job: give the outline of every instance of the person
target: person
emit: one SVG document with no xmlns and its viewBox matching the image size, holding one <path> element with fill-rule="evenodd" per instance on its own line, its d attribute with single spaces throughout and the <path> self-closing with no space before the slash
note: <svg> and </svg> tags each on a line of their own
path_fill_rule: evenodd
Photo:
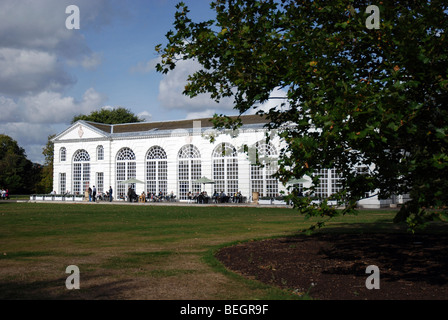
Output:
<svg viewBox="0 0 448 320">
<path fill-rule="evenodd" d="M 89 202 L 93 201 L 92 200 L 92 190 L 89 186 L 88 190 Z"/>
<path fill-rule="evenodd" d="M 203 194 L 203 203 L 204 203 L 208 204 L 209 200 L 210 197 L 208 195 L 206 191 L 204 191 Z"/>
<path fill-rule="evenodd" d="M 235 197 L 234 202 L 238 203 L 242 203 L 242 196 L 241 191 L 238 191 L 235 195 Z"/>
<path fill-rule="evenodd" d="M 218 203 L 218 201 L 219 195 L 217 191 L 215 190 L 212 196 L 212 199 L 213 203 Z"/>
<path fill-rule="evenodd" d="M 92 195 L 93 202 L 96 202 L 96 192 L 97 194 L 96 188 L 97 187 L 93 186 Z"/>
<path fill-rule="evenodd" d="M 111 185 L 109 188 L 109 201 L 112 202 L 112 190 L 113 192 Z"/>
<path fill-rule="evenodd" d="M 223 203 L 228 202 L 228 198 L 229 199 L 225 192 L 222 190 L 219 199 L 220 197 L 220 202 Z"/>
<path fill-rule="evenodd" d="M 202 192 L 197 196 L 197 203 L 202 203 L 200 204 L 204 203 L 204 196 Z"/>
</svg>

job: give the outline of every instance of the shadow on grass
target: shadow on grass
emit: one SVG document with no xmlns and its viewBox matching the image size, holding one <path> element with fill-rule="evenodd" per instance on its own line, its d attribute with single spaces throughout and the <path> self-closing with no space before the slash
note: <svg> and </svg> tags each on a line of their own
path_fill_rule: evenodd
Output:
<svg viewBox="0 0 448 320">
<path fill-rule="evenodd" d="M 376 265 L 381 269 L 381 279 L 388 281 L 409 281 L 417 283 L 424 282 L 433 285 L 443 286 L 448 284 L 448 277 L 446 273 L 448 269 L 448 223 L 432 223 L 426 228 L 414 234 L 408 232 L 405 224 L 386 223 L 382 220 L 375 223 L 346 225 L 327 227 L 309 237 L 326 242 L 333 244 L 322 248 L 319 253 L 323 255 L 328 261 L 350 262 L 351 267 L 335 266 L 325 271 L 325 273 L 344 275 L 357 273 L 365 277 L 364 271 L 369 264 Z M 346 262 L 341 264 L 347 266 Z"/>
<path fill-rule="evenodd" d="M 62 278 L 43 280 L 30 282 L 22 281 L 8 281 L 0 282 L 0 299 L 3 300 L 103 300 L 120 299 L 120 293 L 128 292 L 130 290 L 135 289 L 135 282 L 129 279 L 110 281 L 106 283 L 91 285 L 83 287 L 82 284 L 89 280 L 95 281 L 94 277 L 87 280 L 85 276 L 81 276 L 81 289 L 68 290 L 65 285 L 66 278 Z"/>
<path fill-rule="evenodd" d="M 334 266 L 324 272 L 331 274 L 353 274 L 355 270 L 362 273 L 369 264 L 376 265 L 381 269 L 381 280 L 398 281 L 425 282 L 429 284 L 442 286 L 448 284 L 446 272 L 448 268 L 448 234 L 421 234 L 414 236 L 410 234 L 384 233 L 382 234 L 343 234 L 333 234 L 324 238 L 334 243 L 333 247 L 319 251 L 329 260 L 351 262 L 350 268 Z"/>
</svg>

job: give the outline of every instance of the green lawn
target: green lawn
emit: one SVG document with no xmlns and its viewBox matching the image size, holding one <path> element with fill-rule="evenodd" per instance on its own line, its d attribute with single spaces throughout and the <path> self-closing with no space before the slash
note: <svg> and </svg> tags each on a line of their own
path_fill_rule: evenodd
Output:
<svg viewBox="0 0 448 320">
<path fill-rule="evenodd" d="M 219 299 L 294 299 L 294 295 L 227 272 L 213 257 L 213 251 L 222 246 L 237 242 L 272 237 L 292 235 L 311 223 L 291 209 L 284 208 L 171 206 L 96 204 L 14 203 L 0 203 L 0 299 Z M 379 210 L 375 211 L 361 211 L 359 215 L 341 218 L 330 224 L 327 231 L 338 230 L 351 231 L 394 230 L 395 226 L 391 222 L 394 211 Z M 65 286 L 66 275 L 65 270 L 68 265 L 77 265 L 80 270 L 80 290 L 68 290 Z"/>
</svg>

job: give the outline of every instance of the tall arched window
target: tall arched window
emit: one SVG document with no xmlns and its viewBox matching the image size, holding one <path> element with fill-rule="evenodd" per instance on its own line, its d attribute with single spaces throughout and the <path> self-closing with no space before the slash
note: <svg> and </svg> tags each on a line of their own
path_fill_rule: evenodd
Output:
<svg viewBox="0 0 448 320">
<path fill-rule="evenodd" d="M 229 143 L 220 143 L 214 150 L 212 155 L 213 171 L 212 179 L 215 181 L 214 190 L 218 192 L 224 191 L 226 194 L 231 195 L 238 192 L 238 165 L 237 152 L 234 146 Z"/>
<path fill-rule="evenodd" d="M 117 154 L 116 159 L 116 168 L 117 194 L 116 192 L 117 197 L 122 197 L 120 196 L 126 197 L 129 186 L 135 190 L 135 184 L 122 183 L 122 182 L 132 178 L 136 178 L 136 158 L 134 153 L 131 149 L 126 147 L 121 149 Z"/>
<path fill-rule="evenodd" d="M 64 147 L 63 146 L 60 150 L 60 161 L 62 162 L 66 161 L 66 148 Z"/>
<path fill-rule="evenodd" d="M 194 193 L 201 191 L 201 183 L 193 183 L 194 180 L 201 178 L 201 155 L 197 147 L 191 144 L 187 144 L 181 148 L 178 154 L 178 191 L 179 199 L 187 199 L 187 195 L 190 191 Z"/>
<path fill-rule="evenodd" d="M 88 189 L 90 180 L 90 157 L 89 153 L 85 150 L 82 149 L 75 152 L 73 159 L 73 190 L 74 194 L 82 194 Z"/>
<path fill-rule="evenodd" d="M 157 194 L 161 191 L 163 194 L 167 194 L 167 157 L 166 153 L 162 147 L 155 146 L 150 148 L 147 154 L 146 161 L 146 192 Z"/>
<path fill-rule="evenodd" d="M 267 143 L 262 141 L 256 143 L 255 148 L 255 156 L 256 162 L 251 164 L 251 192 L 259 192 L 260 196 L 275 197 L 278 193 L 278 180 L 271 176 L 277 171 L 278 163 L 277 152 L 275 148 L 271 143 Z"/>
<path fill-rule="evenodd" d="M 104 149 L 102 145 L 98 145 L 100 146 L 97 146 L 97 160 L 104 160 Z"/>
</svg>

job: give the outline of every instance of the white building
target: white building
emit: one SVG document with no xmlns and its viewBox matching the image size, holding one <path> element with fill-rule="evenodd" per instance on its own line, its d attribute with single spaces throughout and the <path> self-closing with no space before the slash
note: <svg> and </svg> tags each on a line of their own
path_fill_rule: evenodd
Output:
<svg viewBox="0 0 448 320">
<path fill-rule="evenodd" d="M 59 194 L 83 194 L 88 187 L 96 186 L 99 193 L 108 191 L 111 186 L 115 199 L 127 194 L 128 187 L 134 188 L 137 194 L 144 192 L 157 194 L 161 191 L 165 194 L 174 193 L 179 200 L 186 200 L 188 192 L 196 193 L 205 190 L 209 195 L 217 191 L 231 195 L 239 191 L 250 202 L 254 192 L 258 192 L 260 197 L 275 197 L 287 188 L 270 175 L 276 171 L 276 161 L 283 142 L 274 133 L 267 143 L 266 136 L 265 119 L 257 115 L 241 116 L 243 125 L 236 131 L 214 130 L 210 119 L 205 119 L 109 125 L 84 121 L 76 122 L 54 138 L 54 174 L 53 189 Z M 322 174 L 322 182 L 318 192 L 320 196 L 327 196 L 335 192 L 339 186 L 337 182 L 338 178 L 334 170 L 325 170 Z M 371 207 L 379 207 L 389 203 L 373 197 L 361 201 L 360 204 Z M 206 177 L 213 180 L 214 184 L 203 184 L 193 182 L 202 177 Z M 132 178 L 140 180 L 144 183 L 128 184 L 122 182 Z M 256 154 L 265 165 L 261 166 L 255 164 Z M 311 183 L 311 179 L 305 177 L 304 186 Z"/>
</svg>

